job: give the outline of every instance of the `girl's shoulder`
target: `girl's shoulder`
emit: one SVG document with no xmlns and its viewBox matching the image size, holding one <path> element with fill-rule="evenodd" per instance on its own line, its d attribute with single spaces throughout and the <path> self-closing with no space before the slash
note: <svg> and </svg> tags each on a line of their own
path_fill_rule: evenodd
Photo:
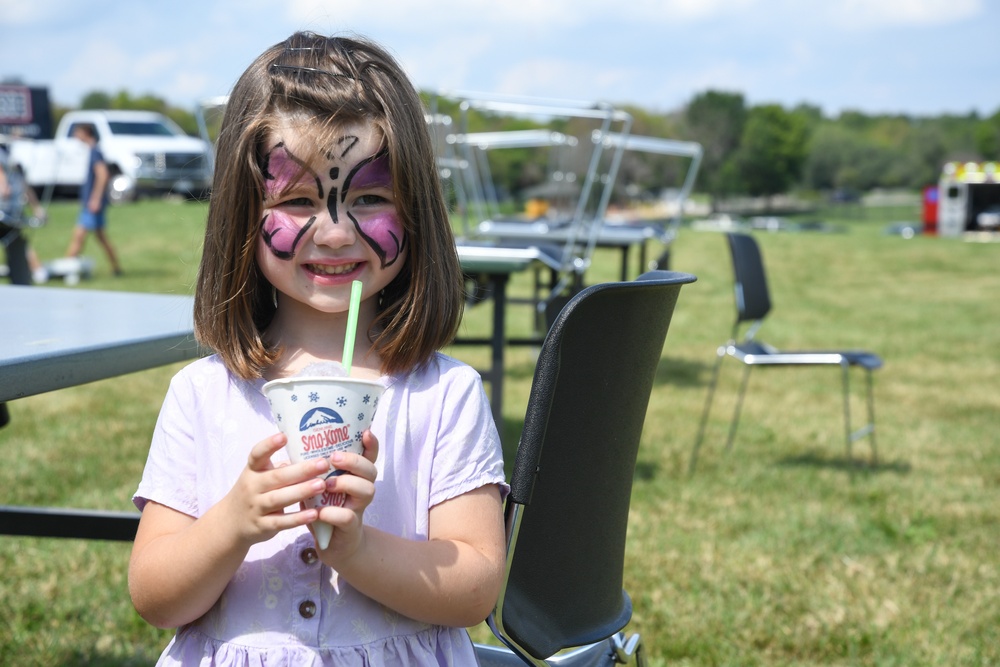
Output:
<svg viewBox="0 0 1000 667">
<path fill-rule="evenodd" d="M 200 358 L 184 366 L 175 374 L 174 379 L 192 380 L 196 378 L 213 379 L 223 379 L 231 375 L 225 366 L 220 356 L 216 354 L 212 354 Z"/>
<path fill-rule="evenodd" d="M 200 392 L 206 388 L 220 389 L 227 386 L 233 386 L 241 388 L 248 388 L 256 382 L 248 381 L 242 379 L 230 372 L 219 355 L 214 354 L 200 358 L 190 363 L 179 370 L 171 380 L 171 389 L 176 391 L 186 388 Z M 259 380 L 255 384 L 262 384 L 264 380 Z"/>
<path fill-rule="evenodd" d="M 400 384 L 411 386 L 429 387 L 434 385 L 473 384 L 481 381 L 480 373 L 466 363 L 440 352 L 435 352 L 428 361 L 405 375 L 393 376 L 387 379 L 387 385 Z"/>
</svg>

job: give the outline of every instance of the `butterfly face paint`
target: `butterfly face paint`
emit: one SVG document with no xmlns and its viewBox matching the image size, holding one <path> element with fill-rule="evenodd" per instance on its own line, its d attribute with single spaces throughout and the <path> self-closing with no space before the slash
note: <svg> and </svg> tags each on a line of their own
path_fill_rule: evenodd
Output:
<svg viewBox="0 0 1000 667">
<path fill-rule="evenodd" d="M 268 200 L 279 196 L 290 188 L 296 179 L 305 180 L 311 178 L 320 197 L 322 197 L 323 185 L 317 175 L 287 150 L 283 143 L 279 143 L 266 155 L 263 169 L 265 180 L 265 193 Z M 280 259 L 289 260 L 294 256 L 297 245 L 316 220 L 316 216 L 311 216 L 305 224 L 301 225 L 284 211 L 279 209 L 270 209 L 262 221 L 262 237 L 265 244 L 274 255 Z"/>
<path fill-rule="evenodd" d="M 380 259 L 382 268 L 390 266 L 398 260 L 406 245 L 406 235 L 398 215 L 394 207 L 377 207 L 367 212 L 364 206 L 347 206 L 345 210 L 348 218 L 352 221 L 360 235 Z M 355 192 L 362 193 L 371 190 L 392 190 L 392 181 L 388 153 L 384 149 L 377 154 L 359 162 L 347 176 L 340 196 L 341 204 L 348 202 Z M 334 207 L 332 200 L 335 193 L 331 192 L 331 201 L 328 205 Z"/>
<path fill-rule="evenodd" d="M 326 157 L 329 161 L 319 173 L 291 152 L 281 141 L 266 155 L 263 167 L 267 201 L 277 201 L 287 193 L 295 201 L 324 202 L 332 224 L 352 223 L 359 237 L 375 252 L 382 269 L 394 265 L 406 248 L 406 235 L 392 200 L 392 182 L 388 154 L 384 149 L 355 163 L 351 154 L 360 142 L 358 136 L 348 135 L 341 138 Z M 277 259 L 290 260 L 295 256 L 299 243 L 317 221 L 317 215 L 293 217 L 284 205 L 267 208 L 261 227 L 262 242 Z"/>
</svg>

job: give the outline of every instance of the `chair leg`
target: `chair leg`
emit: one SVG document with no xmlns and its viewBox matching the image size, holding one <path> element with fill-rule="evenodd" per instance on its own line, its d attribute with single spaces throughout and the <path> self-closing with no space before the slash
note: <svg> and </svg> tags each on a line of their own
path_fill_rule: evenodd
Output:
<svg viewBox="0 0 1000 667">
<path fill-rule="evenodd" d="M 873 388 L 873 377 L 871 369 L 867 369 L 867 387 L 868 409 L 868 420 L 870 427 L 870 434 L 872 454 L 872 465 L 877 464 L 878 460 L 876 440 L 875 414 Z"/>
<path fill-rule="evenodd" d="M 743 401 L 748 383 L 752 365 L 746 364 L 732 420 L 725 448 L 726 453 L 730 451 L 732 447 L 740 416 Z"/>
<path fill-rule="evenodd" d="M 850 365 L 845 361 L 841 363 L 843 380 L 844 416 L 847 457 L 848 464 L 852 461 L 852 450 L 853 432 L 851 427 L 850 406 L 850 380 L 849 375 Z"/>
<path fill-rule="evenodd" d="M 856 431 L 852 430 L 850 410 L 849 365 L 843 364 L 844 415 L 848 462 L 853 460 L 852 446 L 854 441 L 867 436 L 871 440 L 872 458 L 872 465 L 877 464 L 878 459 L 876 438 L 875 415 L 872 371 L 866 368 L 866 391 L 867 413 L 868 420 L 866 425 Z"/>
<path fill-rule="evenodd" d="M 689 465 L 689 473 L 693 474 L 696 468 L 699 451 L 705 431 L 713 399 L 719 376 L 721 363 L 726 353 L 726 346 L 720 346 L 717 351 L 717 358 L 713 370 L 710 382 L 709 388 L 698 431 L 692 452 L 691 459 Z"/>
<path fill-rule="evenodd" d="M 641 638 L 639 634 L 634 634 L 626 638 L 625 634 L 620 632 L 611 638 L 612 652 L 612 660 L 614 665 L 631 665 L 635 667 L 645 667 L 645 662 Z"/>
</svg>

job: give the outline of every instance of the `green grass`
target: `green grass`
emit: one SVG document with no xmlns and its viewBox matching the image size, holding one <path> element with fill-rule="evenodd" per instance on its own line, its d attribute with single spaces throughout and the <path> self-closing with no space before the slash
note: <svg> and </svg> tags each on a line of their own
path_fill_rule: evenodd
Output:
<svg viewBox="0 0 1000 667">
<path fill-rule="evenodd" d="M 834 368 L 754 370 L 733 451 L 722 452 L 740 371 L 735 361 L 725 364 L 696 474 L 687 471 L 716 346 L 726 339 L 734 316 L 728 250 L 719 234 L 683 230 L 673 253 L 673 268 L 698 275 L 698 282 L 683 288 L 657 374 L 639 457 L 630 525 L 625 582 L 636 606 L 631 629 L 642 633 L 651 665 L 987 665 L 1000 663 L 1000 560 L 996 546 L 1000 517 L 1000 358 L 995 333 L 1000 322 L 1000 245 L 921 237 L 909 240 L 881 233 L 901 212 L 870 212 L 843 220 L 847 233 L 757 233 L 769 271 L 775 310 L 759 336 L 780 347 L 864 347 L 881 353 L 887 365 L 876 375 L 879 462 L 870 466 L 867 440 L 855 444 L 853 461 L 847 461 L 843 437 L 839 376 Z M 13 422 L 0 435 L 8 463 L 0 471 L 0 503 L 129 509 L 162 396 L 175 365 L 10 403 Z M 171 635 L 148 627 L 132 611 L 125 585 L 129 544 L 4 537 L 0 539 L 0 664 L 150 664 Z M 205 207 L 192 203 L 145 202 L 112 210 L 109 231 L 122 256 L 126 276 L 114 279 L 96 245 L 88 246 L 98 272 L 83 288 L 191 293 Z M 531 349 L 510 348 L 502 432 L 509 453 L 516 444 L 534 365 Z M 53 205 L 51 223 L 31 236 L 43 259 L 61 255 L 68 240 L 76 205 Z M 615 279 L 618 255 L 601 252 L 588 281 Z M 464 330 L 486 332 L 489 306 L 469 310 Z M 478 366 L 487 359 L 481 350 L 453 347 L 451 353 Z M 528 328 L 528 309 L 512 307 L 513 328 Z M 514 292 L 527 293 L 526 275 L 515 283 Z M 489 632 L 479 626 L 472 634 L 483 641 Z"/>
</svg>

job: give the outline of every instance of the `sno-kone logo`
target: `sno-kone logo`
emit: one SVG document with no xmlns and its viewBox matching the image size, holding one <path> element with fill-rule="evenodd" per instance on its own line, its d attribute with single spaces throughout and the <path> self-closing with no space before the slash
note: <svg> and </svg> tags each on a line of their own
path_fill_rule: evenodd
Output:
<svg viewBox="0 0 1000 667">
<path fill-rule="evenodd" d="M 302 449 L 303 454 L 315 452 L 334 451 L 344 448 L 345 444 L 351 442 L 350 426 L 338 412 L 328 407 L 316 407 L 307 411 L 300 420 L 299 431 L 301 435 Z"/>
</svg>

